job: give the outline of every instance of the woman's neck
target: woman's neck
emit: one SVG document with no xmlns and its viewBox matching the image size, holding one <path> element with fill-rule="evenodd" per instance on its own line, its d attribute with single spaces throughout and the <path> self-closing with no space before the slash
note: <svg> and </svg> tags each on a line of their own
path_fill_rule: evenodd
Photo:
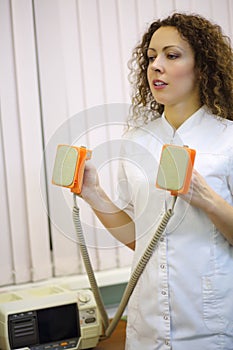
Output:
<svg viewBox="0 0 233 350">
<path fill-rule="evenodd" d="M 165 106 L 164 109 L 164 114 L 168 122 L 176 129 L 177 129 L 191 116 L 201 107 L 201 103 L 198 103 L 192 106 L 185 106 L 181 105 L 171 106 Z"/>
</svg>

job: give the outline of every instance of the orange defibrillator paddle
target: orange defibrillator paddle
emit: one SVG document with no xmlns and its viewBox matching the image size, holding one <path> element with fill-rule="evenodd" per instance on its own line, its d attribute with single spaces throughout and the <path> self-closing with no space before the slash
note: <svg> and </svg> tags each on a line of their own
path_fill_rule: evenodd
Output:
<svg viewBox="0 0 233 350">
<path fill-rule="evenodd" d="M 165 144 L 162 149 L 156 183 L 156 187 L 170 191 L 172 195 L 184 194 L 188 192 L 191 180 L 196 151 L 186 146 L 180 146 Z"/>
<path fill-rule="evenodd" d="M 81 191 L 83 180 L 84 171 L 85 165 L 85 161 L 91 158 L 91 151 L 82 146 L 80 147 L 64 145 L 58 145 L 57 150 L 53 172 L 52 183 L 56 185 L 65 187 L 70 188 L 72 192 L 79 194 Z"/>
</svg>

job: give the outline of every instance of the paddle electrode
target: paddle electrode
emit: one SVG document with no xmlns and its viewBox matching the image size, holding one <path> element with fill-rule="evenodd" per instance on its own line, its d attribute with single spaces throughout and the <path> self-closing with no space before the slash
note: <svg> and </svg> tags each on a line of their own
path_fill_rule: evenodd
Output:
<svg viewBox="0 0 233 350">
<path fill-rule="evenodd" d="M 187 193 L 189 189 L 196 151 L 185 146 L 180 146 L 165 144 L 162 149 L 156 182 L 156 187 L 164 190 L 170 191 L 173 196 L 173 201 L 171 206 L 163 216 L 161 221 L 154 235 L 145 250 L 137 265 L 134 269 L 129 280 L 118 308 L 114 317 L 110 323 L 104 306 L 99 288 L 97 284 L 85 242 L 79 215 L 79 210 L 76 200 L 77 194 L 81 193 L 86 160 L 91 158 L 92 152 L 83 146 L 81 147 L 65 145 L 58 145 L 53 172 L 52 184 L 68 188 L 73 192 L 73 198 L 74 202 L 73 211 L 73 218 L 81 253 L 92 291 L 102 319 L 103 327 L 103 333 L 99 340 L 107 339 L 112 333 L 116 327 L 127 305 L 129 299 L 136 285 L 138 280 L 158 243 L 170 219 L 174 212 L 175 203 L 178 195 L 182 193 Z"/>
<path fill-rule="evenodd" d="M 162 149 L 156 183 L 156 187 L 166 190 L 170 191 L 172 195 L 184 194 L 188 192 L 190 185 L 196 151 L 186 146 L 180 146 L 165 144 Z"/>
</svg>

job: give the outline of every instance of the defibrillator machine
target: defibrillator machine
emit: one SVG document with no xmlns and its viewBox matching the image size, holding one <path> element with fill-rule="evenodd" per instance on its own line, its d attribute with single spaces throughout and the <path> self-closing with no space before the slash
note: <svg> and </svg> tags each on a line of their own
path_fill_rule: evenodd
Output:
<svg viewBox="0 0 233 350">
<path fill-rule="evenodd" d="M 0 293 L 0 350 L 30 350 L 40 350 L 51 349 L 55 350 L 68 349 L 88 349 L 96 346 L 100 341 L 110 337 L 122 315 L 139 278 L 151 256 L 173 213 L 175 204 L 178 194 L 186 193 L 189 189 L 195 156 L 195 151 L 185 146 L 167 145 L 163 146 L 155 185 L 159 188 L 170 191 L 173 196 L 173 201 L 171 206 L 164 215 L 154 235 L 141 258 L 132 273 L 123 295 L 122 299 L 114 317 L 110 322 L 107 315 L 95 277 L 85 242 L 79 215 L 79 209 L 77 205 L 77 194 L 81 193 L 84 173 L 85 162 L 92 157 L 92 152 L 83 146 L 58 145 L 53 172 L 52 183 L 58 186 L 69 188 L 73 194 L 73 218 L 82 257 L 89 280 L 91 289 L 75 291 L 69 290 L 66 286 L 58 285 L 39 287 L 7 293 Z"/>
</svg>

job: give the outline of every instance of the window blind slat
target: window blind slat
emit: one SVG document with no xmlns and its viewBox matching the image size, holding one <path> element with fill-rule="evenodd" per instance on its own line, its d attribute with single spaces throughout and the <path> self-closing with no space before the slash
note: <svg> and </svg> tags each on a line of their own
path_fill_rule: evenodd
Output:
<svg viewBox="0 0 233 350">
<path fill-rule="evenodd" d="M 52 272 L 50 258 L 49 238 L 47 212 L 41 199 L 41 186 L 43 186 L 43 165 L 41 161 L 43 154 L 43 144 L 41 128 L 38 86 L 33 23 L 31 3 L 26 0 L 19 2 L 13 2 L 12 6 L 14 46 L 15 50 L 15 60 L 17 75 L 16 79 L 18 98 L 18 110 L 20 129 L 20 138 L 22 154 L 22 162 L 25 187 L 25 210 L 27 211 L 28 225 L 28 243 L 30 251 L 32 280 L 37 280 L 50 277 Z M 28 20 L 22 21 L 23 15 Z"/>
<path fill-rule="evenodd" d="M 15 69 L 15 57 L 13 36 L 12 29 L 12 15 L 9 1 L 1 1 L 0 18 L 1 27 L 0 34 L 0 50 L 1 54 L 0 75 L 1 110 L 2 124 L 2 144 L 3 144 L 5 164 L 1 164 L 1 167 L 5 167 L 6 187 L 8 206 L 8 214 L 10 226 L 10 233 L 8 225 L 2 229 L 5 234 L 10 234 L 11 238 L 11 260 L 13 264 L 12 271 L 14 278 L 14 282 L 18 283 L 27 281 L 31 279 L 30 270 L 30 253 L 28 245 L 28 224 L 25 203 L 25 186 L 23 168 L 23 159 L 21 150 L 20 129 L 18 114 L 18 102 L 17 89 L 15 79 L 17 73 Z M 4 267 L 6 262 L 2 260 L 4 256 L 0 256 L 0 264 Z"/>
<path fill-rule="evenodd" d="M 47 176 L 47 181 L 49 201 L 49 212 L 51 216 L 51 223 L 52 253 L 54 268 L 54 276 L 60 276 L 66 274 L 78 273 L 77 245 L 68 237 L 73 235 L 73 227 L 70 218 L 71 213 L 67 204 L 63 199 L 59 197 L 59 189 L 51 185 L 52 173 L 56 152 L 56 148 L 59 143 L 70 144 L 70 134 L 67 122 L 68 117 L 67 113 L 68 109 L 66 89 L 66 80 L 61 40 L 61 32 L 59 6 L 59 1 L 53 1 L 40 0 L 35 2 L 35 11 L 37 34 L 40 74 L 43 126 L 44 126 L 45 148 L 45 156 Z"/>
<path fill-rule="evenodd" d="M 14 281 L 12 273 L 13 268 L 13 264 L 11 254 L 11 242 L 10 227 L 8 207 L 7 191 L 6 189 L 7 187 L 5 169 L 5 164 L 3 144 L 3 135 L 1 126 L 2 122 L 1 111 L 1 105 L 0 108 L 0 166 L 0 191 L 1 195 L 0 206 L 0 223 L 1 221 L 0 237 L 0 285 L 12 284 Z"/>
</svg>

